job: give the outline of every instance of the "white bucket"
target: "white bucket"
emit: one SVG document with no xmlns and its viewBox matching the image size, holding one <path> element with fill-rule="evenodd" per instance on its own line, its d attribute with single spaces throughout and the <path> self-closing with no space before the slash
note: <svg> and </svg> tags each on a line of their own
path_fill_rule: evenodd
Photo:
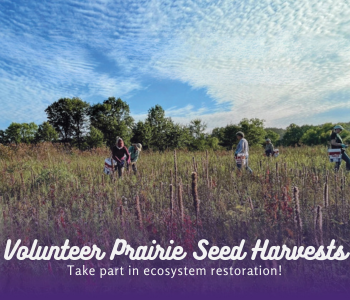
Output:
<svg viewBox="0 0 350 300">
<path fill-rule="evenodd" d="M 273 155 L 274 157 L 278 157 L 279 155 L 279 149 L 274 149 Z"/>
<path fill-rule="evenodd" d="M 328 149 L 328 154 L 330 162 L 340 162 L 342 158 L 342 153 L 341 149 Z"/>
<path fill-rule="evenodd" d="M 245 154 L 241 153 L 239 153 L 238 155 L 237 153 L 236 160 L 236 164 L 241 165 L 245 165 L 246 161 L 246 159 Z"/>
<path fill-rule="evenodd" d="M 112 162 L 113 160 L 113 164 L 114 166 L 116 165 L 116 161 L 115 161 L 110 158 L 106 158 L 105 160 L 104 167 L 104 173 L 108 175 L 112 174 L 113 173 L 113 169 Z"/>
</svg>

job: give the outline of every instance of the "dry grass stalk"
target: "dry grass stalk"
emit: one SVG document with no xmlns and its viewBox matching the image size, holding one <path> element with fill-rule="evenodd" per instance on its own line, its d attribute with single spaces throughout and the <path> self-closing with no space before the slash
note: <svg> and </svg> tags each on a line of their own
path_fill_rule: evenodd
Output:
<svg viewBox="0 0 350 300">
<path fill-rule="evenodd" d="M 136 198 L 136 213 L 137 219 L 139 222 L 139 226 L 141 230 L 142 228 L 142 215 L 140 205 L 139 196 L 137 193 Z"/>
<path fill-rule="evenodd" d="M 199 215 L 199 209 L 200 201 L 198 196 L 197 183 L 197 174 L 196 172 L 192 172 L 192 189 L 193 203 L 196 213 L 196 217 L 198 221 Z"/>
<path fill-rule="evenodd" d="M 125 211 L 123 207 L 122 201 L 121 200 L 117 202 L 119 202 L 119 213 L 121 221 L 122 226 L 126 225 L 125 224 L 124 215 L 125 215 Z"/>
<path fill-rule="evenodd" d="M 254 208 L 251 197 L 248 197 L 248 201 L 250 208 L 252 212 L 253 217 L 254 215 Z"/>
<path fill-rule="evenodd" d="M 294 207 L 295 223 L 296 229 L 297 245 L 300 246 L 302 241 L 302 223 L 300 211 L 299 194 L 299 189 L 296 187 L 293 188 L 294 203 Z"/>
<path fill-rule="evenodd" d="M 192 161 L 193 159 L 193 168 L 196 173 L 197 173 L 197 166 L 195 161 L 195 157 L 193 157 Z"/>
<path fill-rule="evenodd" d="M 288 196 L 287 189 L 286 187 L 283 187 L 282 192 L 282 201 L 287 202 L 288 199 L 287 194 Z"/>
<path fill-rule="evenodd" d="M 176 150 L 174 150 L 174 169 L 175 185 L 176 188 L 177 184 L 177 171 L 178 173 L 177 166 L 177 161 Z M 175 192 L 175 198 L 176 196 L 176 190 Z"/>
<path fill-rule="evenodd" d="M 206 150 L 206 177 L 208 183 L 209 181 L 209 157 L 208 150 Z"/>
<path fill-rule="evenodd" d="M 327 180 L 324 185 L 323 196 L 323 203 L 325 208 L 327 208 L 329 205 L 329 192 Z"/>
<path fill-rule="evenodd" d="M 174 209 L 174 200 L 173 185 L 171 184 L 169 185 L 170 201 L 170 205 L 171 215 L 171 219 L 173 219 Z"/>
<path fill-rule="evenodd" d="M 314 225 L 315 231 L 315 241 L 317 246 L 323 245 L 323 238 L 322 219 L 322 209 L 320 205 L 316 206 L 315 215 L 315 221 Z"/>
<path fill-rule="evenodd" d="M 183 223 L 184 219 L 184 209 L 183 202 L 182 191 L 182 187 L 181 182 L 178 186 L 178 195 L 177 193 L 178 199 L 178 203 L 180 215 L 181 222 Z"/>
</svg>

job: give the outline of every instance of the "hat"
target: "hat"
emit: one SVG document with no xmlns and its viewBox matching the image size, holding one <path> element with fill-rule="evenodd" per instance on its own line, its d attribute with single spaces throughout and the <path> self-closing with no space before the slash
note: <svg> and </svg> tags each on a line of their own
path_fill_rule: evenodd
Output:
<svg viewBox="0 0 350 300">
<path fill-rule="evenodd" d="M 271 139 L 267 138 L 266 141 L 267 142 L 271 142 Z"/>
<path fill-rule="evenodd" d="M 142 145 L 139 143 L 133 144 L 134 148 L 135 146 L 137 150 L 140 151 L 142 150 Z"/>
<path fill-rule="evenodd" d="M 340 125 L 336 125 L 334 128 L 334 130 L 338 129 L 343 130 L 345 129 Z"/>
<path fill-rule="evenodd" d="M 240 131 L 236 133 L 236 137 L 238 135 L 242 137 L 243 138 L 244 137 L 244 133 Z"/>
</svg>

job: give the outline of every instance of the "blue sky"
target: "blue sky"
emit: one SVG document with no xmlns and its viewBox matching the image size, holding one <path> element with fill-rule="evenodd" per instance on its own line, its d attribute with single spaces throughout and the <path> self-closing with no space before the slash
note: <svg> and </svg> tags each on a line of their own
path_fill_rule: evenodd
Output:
<svg viewBox="0 0 350 300">
<path fill-rule="evenodd" d="M 350 121 L 350 1 L 339 0 L 286 0 L 244 0 L 131 1 L 102 0 L 96 1 L 69 0 L 17 1 L 0 0 L 0 129 L 4 129 L 12 122 L 33 122 L 40 123 L 46 119 L 45 107 L 62 97 L 79 97 L 91 103 L 101 102 L 111 96 L 120 97 L 130 105 L 132 114 L 136 120 L 144 119 L 148 109 L 159 103 L 173 119 L 184 124 L 195 118 L 202 118 L 212 128 L 238 122 L 243 118 L 259 117 L 266 120 L 266 125 L 284 127 L 293 122 L 299 124 L 317 124 L 325 122 Z"/>
</svg>

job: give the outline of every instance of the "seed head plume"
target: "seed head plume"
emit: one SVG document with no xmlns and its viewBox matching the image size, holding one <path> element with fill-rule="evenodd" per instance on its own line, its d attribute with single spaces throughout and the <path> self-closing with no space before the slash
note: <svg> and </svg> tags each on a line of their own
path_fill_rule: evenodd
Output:
<svg viewBox="0 0 350 300">
<path fill-rule="evenodd" d="M 182 187 L 181 182 L 178 186 L 178 203 L 180 215 L 181 222 L 183 223 L 184 219 L 184 211 L 183 202 L 182 191 Z"/>
<path fill-rule="evenodd" d="M 194 208 L 195 208 L 197 221 L 198 221 L 199 213 L 199 209 L 200 201 L 198 197 L 197 182 L 197 174 L 198 173 L 194 172 L 192 174 L 192 192 Z"/>
<path fill-rule="evenodd" d="M 297 241 L 297 245 L 300 246 L 302 241 L 302 223 L 300 211 L 299 194 L 299 189 L 296 187 L 293 188 L 294 204 L 294 209 L 295 221 L 296 233 Z"/>
<path fill-rule="evenodd" d="M 314 225 L 315 231 L 315 241 L 317 246 L 323 245 L 323 238 L 322 213 L 322 209 L 320 205 L 316 206 L 315 215 L 315 221 Z"/>
<path fill-rule="evenodd" d="M 137 193 L 136 198 L 136 211 L 137 221 L 138 219 L 140 229 L 142 229 L 142 215 L 140 207 L 139 195 Z"/>
</svg>

